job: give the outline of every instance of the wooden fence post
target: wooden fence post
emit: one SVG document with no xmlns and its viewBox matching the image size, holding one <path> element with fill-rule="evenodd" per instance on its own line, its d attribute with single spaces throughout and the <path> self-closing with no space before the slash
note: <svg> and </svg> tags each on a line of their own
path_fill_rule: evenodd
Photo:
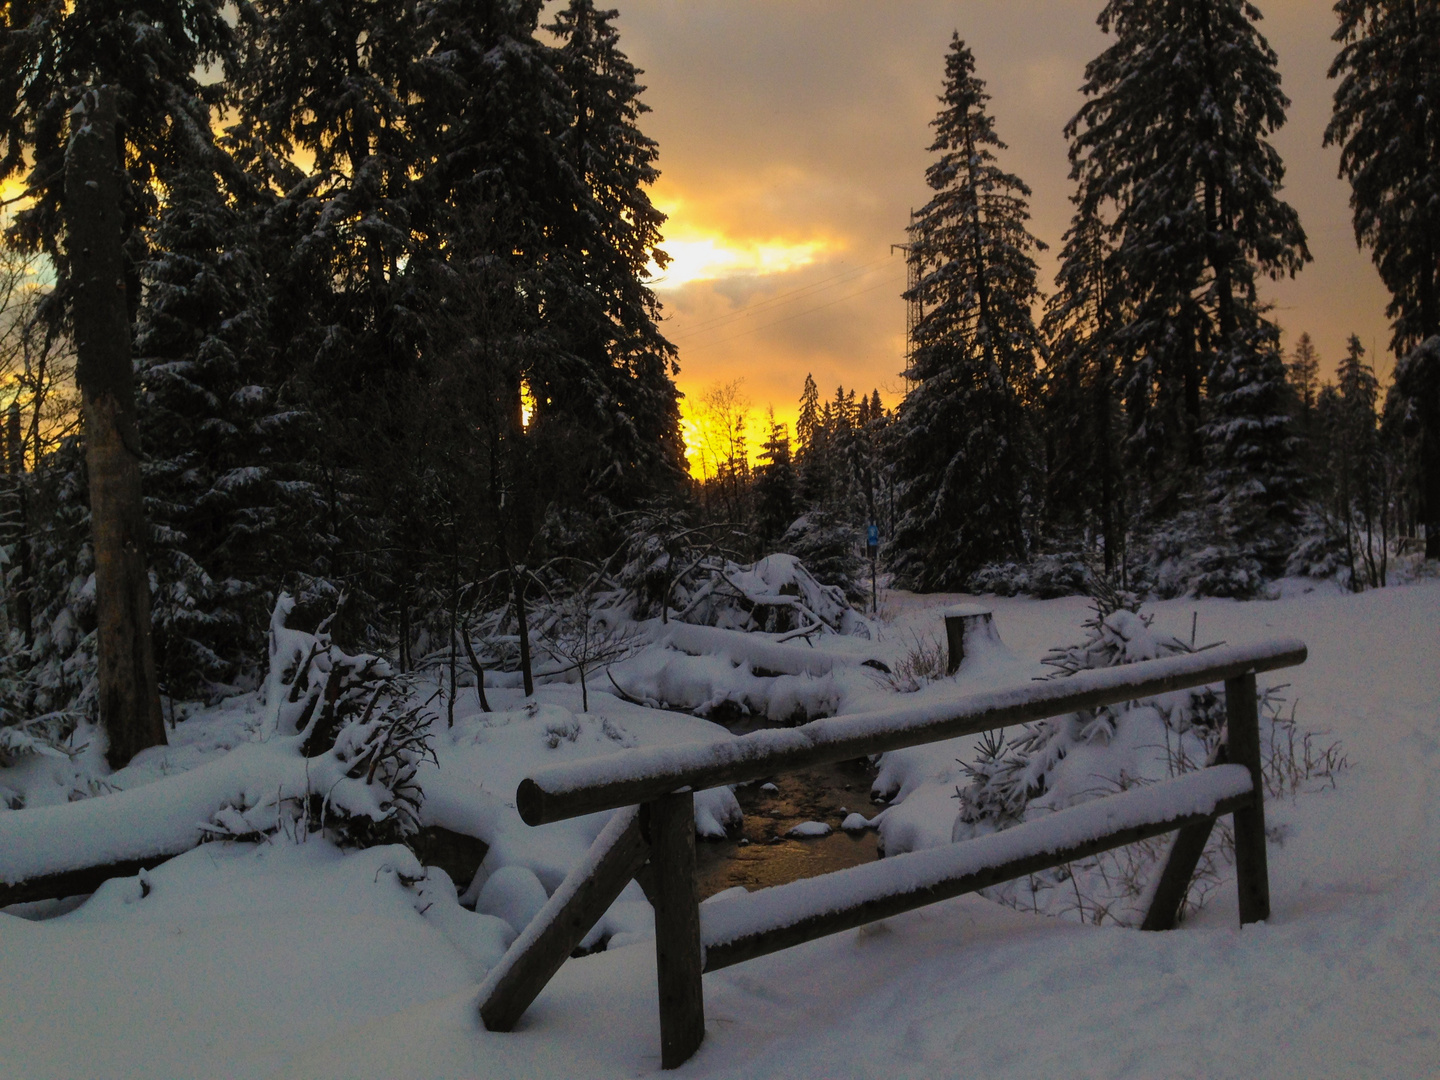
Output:
<svg viewBox="0 0 1440 1080">
<path fill-rule="evenodd" d="M 665 795 L 648 804 L 655 910 L 657 967 L 661 1040 L 661 1068 L 675 1069 L 691 1057 L 705 1036 L 698 894 L 695 879 L 694 796 L 689 790 Z"/>
<path fill-rule="evenodd" d="M 1229 761 L 1246 766 L 1251 775 L 1254 789 L 1251 806 L 1234 811 L 1233 820 L 1240 924 L 1268 920 L 1270 906 L 1264 814 L 1264 790 L 1259 732 L 1256 677 L 1253 671 L 1225 681 L 1226 695 Z"/>
</svg>

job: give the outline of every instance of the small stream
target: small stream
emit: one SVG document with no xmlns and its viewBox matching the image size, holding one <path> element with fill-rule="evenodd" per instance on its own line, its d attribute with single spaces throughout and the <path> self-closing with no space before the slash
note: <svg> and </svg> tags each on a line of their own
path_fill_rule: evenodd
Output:
<svg viewBox="0 0 1440 1080">
<path fill-rule="evenodd" d="M 773 790 L 763 780 L 735 787 L 735 793 L 745 816 L 740 832 L 724 840 L 697 840 L 697 887 L 702 900 L 728 888 L 742 886 L 751 891 L 876 860 L 878 856 L 876 831 L 871 830 L 849 835 L 838 828 L 850 811 L 873 817 L 882 807 L 871 802 L 870 791 L 874 772 L 866 758 L 787 772 L 768 778 Z M 790 828 L 807 821 L 824 822 L 835 831 L 821 838 L 794 839 L 784 836 Z M 782 726 L 762 721 L 747 720 L 726 725 L 737 735 L 759 728 Z"/>
</svg>

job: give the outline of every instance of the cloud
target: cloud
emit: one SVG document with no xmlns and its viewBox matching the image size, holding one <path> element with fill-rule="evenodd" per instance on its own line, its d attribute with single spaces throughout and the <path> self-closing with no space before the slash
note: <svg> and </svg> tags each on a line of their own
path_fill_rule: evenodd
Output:
<svg viewBox="0 0 1440 1080">
<path fill-rule="evenodd" d="M 1107 43 L 1095 23 L 1099 0 L 668 0 L 626 0 L 618 23 L 626 52 L 646 73 L 644 131 L 659 142 L 662 177 L 652 197 L 672 215 L 665 232 L 676 263 L 662 289 L 667 331 L 680 348 L 680 388 L 697 397 L 708 385 L 742 376 L 757 410 L 773 403 L 782 418 L 791 417 L 804 377 L 811 371 L 822 387 L 899 388 L 904 345 L 903 263 L 889 245 L 903 241 L 909 213 L 929 197 L 924 181 L 946 50 L 954 30 L 970 44 L 990 92 L 999 135 L 1010 145 L 1001 162 L 1032 186 L 1032 231 L 1052 247 L 1040 260 L 1042 286 L 1048 286 L 1071 210 L 1064 126 L 1080 105 L 1084 67 Z M 1317 260 L 1297 281 L 1266 287 L 1290 336 L 1309 328 L 1327 360 L 1338 359 L 1348 332 L 1385 342 L 1384 288 L 1349 234 L 1348 186 L 1335 178 L 1337 154 L 1320 146 L 1333 86 L 1324 76 L 1333 51 L 1331 17 L 1310 0 L 1260 1 L 1270 17 L 1260 25 L 1279 53 L 1286 90 L 1295 101 L 1290 123 L 1274 140 L 1289 165 L 1287 196 L 1300 212 Z M 843 278 L 865 266 L 870 277 Z"/>
</svg>

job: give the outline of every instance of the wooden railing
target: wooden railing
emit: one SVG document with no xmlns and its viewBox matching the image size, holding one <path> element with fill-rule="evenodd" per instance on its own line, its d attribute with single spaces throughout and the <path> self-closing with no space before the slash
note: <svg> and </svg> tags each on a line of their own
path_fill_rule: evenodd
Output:
<svg viewBox="0 0 1440 1080">
<path fill-rule="evenodd" d="M 522 818 L 532 826 L 605 810 L 618 810 L 589 851 L 486 978 L 477 1001 L 487 1030 L 508 1032 L 631 879 L 638 879 L 655 908 L 662 1067 L 675 1068 L 696 1052 L 704 1033 L 702 973 L 1166 832 L 1178 832 L 1152 895 L 1143 929 L 1173 928 L 1197 863 L 1217 817 L 1233 813 L 1240 922 L 1263 921 L 1270 914 L 1255 674 L 1305 662 L 1305 644 L 1293 639 L 1213 649 L 961 697 L 812 722 L 792 729 L 758 731 L 726 742 L 643 748 L 544 769 L 520 783 L 515 799 Z M 979 839 L 928 849 L 699 906 L 696 888 L 693 791 L 761 779 L 783 772 L 951 738 L 1221 681 L 1225 682 L 1228 742 L 1214 766 L 1073 808 Z M 952 648 L 963 647 L 963 635 L 951 634 Z"/>
</svg>

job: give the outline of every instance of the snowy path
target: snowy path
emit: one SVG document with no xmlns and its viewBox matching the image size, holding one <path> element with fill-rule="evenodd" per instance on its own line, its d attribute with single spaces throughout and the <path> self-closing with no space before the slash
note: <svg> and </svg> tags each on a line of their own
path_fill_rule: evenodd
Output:
<svg viewBox="0 0 1440 1080">
<path fill-rule="evenodd" d="M 1298 635 L 1310 644 L 1311 661 L 1290 673 L 1302 725 L 1341 737 L 1352 764 L 1337 788 L 1269 808 L 1285 839 L 1270 849 L 1273 917 L 1269 924 L 1237 931 L 1233 891 L 1222 891 L 1196 921 L 1168 935 L 1083 927 L 1022 915 L 971 896 L 706 976 L 707 1042 L 679 1075 L 702 1077 L 1423 1077 L 1440 1075 L 1440 585 L 1429 584 L 1352 597 L 1314 594 L 1271 603 L 1173 602 L 1156 605 L 1162 627 L 1188 637 L 1191 611 L 1199 608 L 1202 639 Z M 33 925 L 0 916 L 0 1077 L 146 1076 L 445 1077 L 625 1077 L 659 1073 L 653 947 L 643 943 L 567 964 L 512 1035 L 486 1034 L 475 1019 L 464 963 L 382 875 L 338 875 L 327 890 L 276 877 L 265 879 L 284 901 L 261 913 L 248 908 L 238 871 L 227 911 L 197 901 L 194 915 L 177 908 L 163 925 L 127 920 L 118 899 L 93 917 Z M 995 617 L 1007 644 L 1028 658 L 1073 635 L 1085 613 L 1083 600 L 997 600 Z"/>
</svg>

